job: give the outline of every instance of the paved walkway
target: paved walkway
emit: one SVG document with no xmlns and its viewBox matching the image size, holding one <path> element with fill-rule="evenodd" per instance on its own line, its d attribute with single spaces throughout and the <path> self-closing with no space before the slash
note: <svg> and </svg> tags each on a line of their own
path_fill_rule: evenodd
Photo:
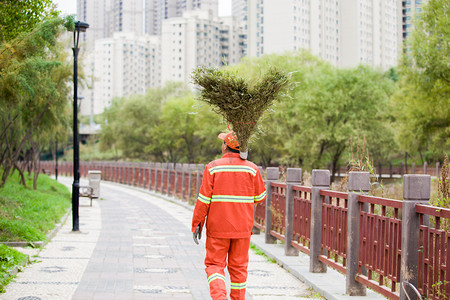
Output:
<svg viewBox="0 0 450 300">
<path fill-rule="evenodd" d="M 53 239 L 35 258 L 37 262 L 26 268 L 7 288 L 7 292 L 0 295 L 0 299 L 21 299 L 25 300 L 56 299 L 210 299 L 203 263 L 205 252 L 203 239 L 200 245 L 194 245 L 190 231 L 192 209 L 166 200 L 142 190 L 106 182 L 101 182 L 101 200 L 94 201 L 91 208 L 88 199 L 80 198 L 80 233 L 71 232 L 71 215 Z M 293 299 L 312 298 L 316 293 L 291 274 L 277 265 L 268 261 L 265 257 L 250 251 L 249 273 L 247 294 L 249 299 Z M 69 186 L 73 183 L 70 178 L 60 178 L 59 181 Z"/>
</svg>

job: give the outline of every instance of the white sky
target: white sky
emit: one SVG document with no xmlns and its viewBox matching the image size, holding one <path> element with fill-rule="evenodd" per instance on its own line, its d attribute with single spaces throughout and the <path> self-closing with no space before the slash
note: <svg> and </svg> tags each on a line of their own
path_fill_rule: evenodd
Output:
<svg viewBox="0 0 450 300">
<path fill-rule="evenodd" d="M 76 5 L 77 1 L 75 0 L 53 0 L 53 3 L 55 3 L 60 11 L 64 14 L 76 14 Z M 231 15 L 231 1 L 233 0 L 219 0 L 219 16 L 227 16 Z"/>
</svg>

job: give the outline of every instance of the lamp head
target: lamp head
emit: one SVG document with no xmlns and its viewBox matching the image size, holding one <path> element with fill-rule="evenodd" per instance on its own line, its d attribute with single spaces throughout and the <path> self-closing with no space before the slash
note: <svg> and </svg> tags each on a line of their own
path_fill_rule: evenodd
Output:
<svg viewBox="0 0 450 300">
<path fill-rule="evenodd" d="M 78 21 L 76 22 L 75 23 L 75 29 L 80 32 L 86 32 L 86 29 L 89 28 L 89 24 L 84 22 Z"/>
</svg>

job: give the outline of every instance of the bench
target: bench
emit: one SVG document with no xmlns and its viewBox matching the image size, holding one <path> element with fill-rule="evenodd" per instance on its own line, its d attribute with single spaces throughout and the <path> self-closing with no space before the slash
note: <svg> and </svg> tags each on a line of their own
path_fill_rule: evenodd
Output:
<svg viewBox="0 0 450 300">
<path fill-rule="evenodd" d="M 89 186 L 79 186 L 79 197 L 86 197 L 90 198 L 90 205 L 92 208 L 92 200 L 94 191 L 93 187 Z"/>
</svg>

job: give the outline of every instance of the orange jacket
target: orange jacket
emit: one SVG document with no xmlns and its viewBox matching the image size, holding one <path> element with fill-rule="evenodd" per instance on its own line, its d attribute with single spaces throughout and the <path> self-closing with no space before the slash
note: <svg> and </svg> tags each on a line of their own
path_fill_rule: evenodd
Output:
<svg viewBox="0 0 450 300">
<path fill-rule="evenodd" d="M 254 220 L 254 203 L 263 201 L 266 197 L 266 190 L 260 173 L 256 165 L 249 161 L 240 159 L 239 154 L 235 153 L 225 153 L 223 157 L 211 162 L 207 165 L 203 174 L 203 180 L 195 207 L 192 222 L 192 232 L 194 232 L 199 223 L 203 226 L 207 216 L 206 227 L 208 236 L 219 238 L 241 238 L 250 236 Z"/>
</svg>

